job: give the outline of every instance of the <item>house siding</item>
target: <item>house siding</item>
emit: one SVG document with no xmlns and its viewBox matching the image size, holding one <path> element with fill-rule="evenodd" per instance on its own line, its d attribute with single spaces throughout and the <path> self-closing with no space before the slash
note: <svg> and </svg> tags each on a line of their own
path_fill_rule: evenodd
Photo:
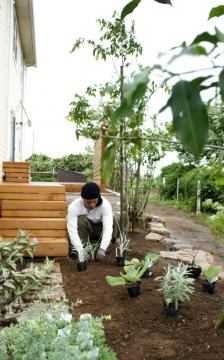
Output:
<svg viewBox="0 0 224 360">
<path fill-rule="evenodd" d="M 7 160 L 7 135 L 8 118 L 8 114 L 9 82 L 9 75 L 10 53 L 10 40 L 11 18 L 11 1 L 5 0 L 0 0 L 0 55 L 1 53 L 0 60 L 0 174 L 2 170 L 2 161 Z"/>
<path fill-rule="evenodd" d="M 2 161 L 10 160 L 12 118 L 15 117 L 16 124 L 15 129 L 15 161 L 21 161 L 22 156 L 23 109 L 22 109 L 24 86 L 24 73 L 25 69 L 22 49 L 19 34 L 18 24 L 17 27 L 17 59 L 15 59 L 13 52 L 14 17 L 14 6 L 12 0 L 0 0 L 0 81 L 0 176 L 2 171 Z"/>
</svg>

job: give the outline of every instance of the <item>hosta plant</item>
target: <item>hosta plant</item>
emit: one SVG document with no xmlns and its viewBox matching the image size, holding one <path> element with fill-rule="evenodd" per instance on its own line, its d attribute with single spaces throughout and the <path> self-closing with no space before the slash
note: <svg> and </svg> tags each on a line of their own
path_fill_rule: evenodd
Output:
<svg viewBox="0 0 224 360">
<path fill-rule="evenodd" d="M 143 260 L 140 260 L 136 258 L 134 258 L 129 261 L 126 260 L 125 263 L 126 269 L 128 265 L 129 266 L 133 265 L 133 266 L 142 268 L 143 266 L 147 265 L 145 272 L 143 273 L 142 277 L 147 277 L 149 276 L 143 275 L 150 271 L 152 275 L 152 268 L 154 264 L 158 261 L 160 257 L 158 254 L 148 252 L 150 253 L 146 254 Z"/>
<path fill-rule="evenodd" d="M 141 261 L 143 267 L 146 263 L 147 264 L 147 268 L 142 277 L 144 278 L 148 278 L 153 275 L 153 266 L 159 259 L 160 257 L 161 256 L 155 253 L 150 253 L 146 254 L 145 258 Z"/>
<path fill-rule="evenodd" d="M 209 294 L 213 294 L 214 293 L 216 281 L 218 280 L 218 276 L 222 268 L 220 267 L 222 266 L 209 266 L 209 268 L 205 269 L 202 270 L 202 274 L 204 278 L 204 280 L 202 283 L 202 287 L 203 291 L 209 293 Z"/>
<path fill-rule="evenodd" d="M 147 265 L 141 266 L 136 266 L 132 264 L 133 265 L 130 265 L 124 266 L 124 269 L 125 273 L 120 273 L 120 276 L 116 277 L 110 276 L 106 276 L 106 280 L 108 284 L 112 286 L 116 286 L 125 285 L 127 288 L 128 292 L 131 297 L 135 297 L 139 295 L 140 293 L 140 287 L 141 279 L 143 274 L 146 270 L 147 269 Z M 139 259 L 133 259 L 133 261 L 137 260 Z"/>
<path fill-rule="evenodd" d="M 209 268 L 205 269 L 202 270 L 202 274 L 205 279 L 210 283 L 212 283 L 218 280 L 218 276 L 221 271 L 221 266 L 209 266 Z"/>
<path fill-rule="evenodd" d="M 132 265 L 127 264 L 129 265 L 125 266 L 124 265 L 124 269 L 125 273 L 120 272 L 120 276 L 116 277 L 110 276 L 106 276 L 106 280 L 109 285 L 113 286 L 117 286 L 122 285 L 131 286 L 137 284 L 141 281 L 141 277 L 144 272 L 147 268 L 147 265 L 142 266 L 144 267 Z M 139 259 L 133 259 L 133 261 L 137 260 Z"/>
<path fill-rule="evenodd" d="M 161 282 L 161 288 L 158 290 L 163 292 L 164 298 L 165 303 L 167 307 L 173 306 L 176 311 L 178 311 L 180 305 L 187 300 L 189 300 L 190 296 L 194 291 L 194 287 L 191 285 L 194 283 L 194 279 L 188 277 L 187 265 L 180 263 L 176 266 L 168 265 L 165 269 L 165 273 L 161 276 L 155 279 Z"/>
</svg>

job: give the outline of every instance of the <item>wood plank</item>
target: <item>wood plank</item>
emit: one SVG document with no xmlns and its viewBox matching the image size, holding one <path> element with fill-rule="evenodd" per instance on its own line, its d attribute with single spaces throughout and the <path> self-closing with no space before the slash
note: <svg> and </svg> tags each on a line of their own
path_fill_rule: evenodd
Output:
<svg viewBox="0 0 224 360">
<path fill-rule="evenodd" d="M 49 256 L 50 257 L 60 256 L 64 257 L 68 256 L 69 245 L 67 239 L 61 238 L 59 241 L 55 242 L 55 239 L 49 239 L 38 243 L 38 244 L 35 249 L 34 254 L 35 257 Z"/>
<path fill-rule="evenodd" d="M 37 201 L 29 200 L 31 201 L 6 200 L 2 200 L 2 208 L 3 210 L 12 209 L 18 210 L 20 209 L 24 210 L 28 209 L 35 210 L 66 210 L 67 208 L 67 202 L 65 201 Z"/>
<path fill-rule="evenodd" d="M 24 218 L 28 217 L 37 218 L 65 218 L 66 216 L 66 211 L 62 210 L 37 210 L 14 210 L 16 209 L 10 210 L 3 210 L 2 208 L 1 215 L 3 217 Z"/>
<path fill-rule="evenodd" d="M 67 230 L 65 229 L 59 229 L 61 230 L 55 229 L 51 230 L 47 229 L 43 230 L 35 229 L 30 229 L 32 230 L 28 230 L 28 235 L 31 237 L 49 237 L 57 239 L 58 238 L 63 237 L 67 237 Z M 18 232 L 18 229 L 0 229 L 0 236 L 2 236 L 5 238 L 11 238 L 16 236 Z"/>
<path fill-rule="evenodd" d="M 5 178 L 5 179 L 14 178 L 25 178 L 29 179 L 30 177 L 31 176 L 27 173 L 6 173 Z"/>
<path fill-rule="evenodd" d="M 35 200 L 42 201 L 40 200 L 49 201 L 58 201 L 65 200 L 65 194 L 61 193 L 56 194 L 40 193 L 1 193 L 0 191 L 0 200 L 8 199 L 25 200 Z"/>
<path fill-rule="evenodd" d="M 14 168 L 29 168 L 31 164 L 28 162 L 3 162 L 3 170 L 6 166 L 7 169 L 7 167 Z"/>
<path fill-rule="evenodd" d="M 0 183 L 0 193 L 10 193 L 14 192 L 19 193 L 65 193 L 65 188 L 64 186 L 59 184 L 43 183 L 38 183 L 18 184 L 7 184 L 3 182 L 4 183 Z"/>
<path fill-rule="evenodd" d="M 60 183 L 65 186 L 65 191 L 68 192 L 76 192 L 80 193 L 80 191 L 85 184 L 86 183 L 66 183 L 62 182 L 64 183 Z"/>
<path fill-rule="evenodd" d="M 30 169 L 28 168 L 13 168 L 15 167 L 11 168 L 10 167 L 8 168 L 4 167 L 3 170 L 6 174 L 13 173 L 19 174 L 21 173 L 30 174 Z"/>
<path fill-rule="evenodd" d="M 24 178 L 20 177 L 22 178 L 16 177 L 18 178 L 14 177 L 16 178 L 7 177 L 9 178 L 5 178 L 4 181 L 7 183 L 28 183 L 29 181 L 29 179 L 28 178 Z"/>
<path fill-rule="evenodd" d="M 35 229 L 66 229 L 67 227 L 66 219 L 56 218 L 42 218 L 44 219 L 36 218 L 23 218 L 25 219 L 19 218 L 0 218 L 0 229 L 22 229 L 26 230 Z"/>
</svg>

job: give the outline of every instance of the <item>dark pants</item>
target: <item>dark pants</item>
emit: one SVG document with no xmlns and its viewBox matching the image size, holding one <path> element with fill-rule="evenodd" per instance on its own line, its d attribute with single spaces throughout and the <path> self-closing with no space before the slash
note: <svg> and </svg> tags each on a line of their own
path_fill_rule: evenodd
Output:
<svg viewBox="0 0 224 360">
<path fill-rule="evenodd" d="M 93 243 L 96 243 L 97 241 L 101 241 L 102 235 L 103 226 L 102 222 L 96 223 L 90 220 L 84 215 L 80 215 L 79 217 L 78 215 L 78 230 L 79 236 L 83 244 L 87 242 L 88 240 Z M 117 222 L 115 216 L 113 216 L 113 229 L 111 243 L 115 243 L 118 236 L 118 227 Z"/>
</svg>

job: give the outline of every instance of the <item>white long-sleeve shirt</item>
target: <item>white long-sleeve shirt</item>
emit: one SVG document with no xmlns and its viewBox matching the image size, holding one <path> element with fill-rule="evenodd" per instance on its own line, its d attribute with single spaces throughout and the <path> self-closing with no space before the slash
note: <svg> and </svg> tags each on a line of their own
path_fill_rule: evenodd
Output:
<svg viewBox="0 0 224 360">
<path fill-rule="evenodd" d="M 82 197 L 76 199 L 69 205 L 68 210 L 67 223 L 67 227 L 70 239 L 71 242 L 78 254 L 79 261 L 84 261 L 84 254 L 83 245 L 78 233 L 78 216 L 85 215 L 89 219 L 95 223 L 102 222 L 103 224 L 102 240 L 101 241 L 100 248 L 106 251 L 110 243 L 112 237 L 113 225 L 113 214 L 111 205 L 107 199 L 102 196 L 102 204 L 96 207 L 92 210 L 87 209 L 84 205 Z"/>
</svg>

